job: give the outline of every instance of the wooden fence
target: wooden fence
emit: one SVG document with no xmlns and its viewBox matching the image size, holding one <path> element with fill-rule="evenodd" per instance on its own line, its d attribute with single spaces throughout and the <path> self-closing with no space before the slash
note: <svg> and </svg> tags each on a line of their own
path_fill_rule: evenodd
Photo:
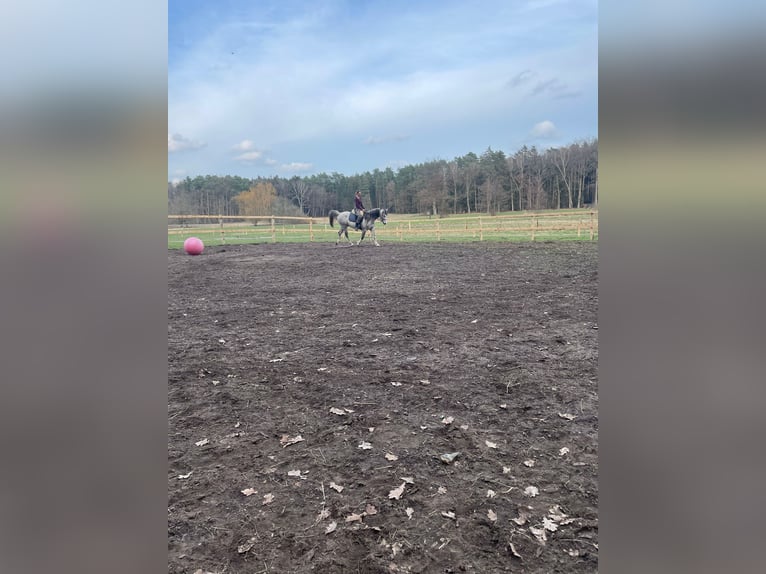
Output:
<svg viewBox="0 0 766 574">
<path fill-rule="evenodd" d="M 477 241 L 494 240 L 525 241 L 548 240 L 596 240 L 598 236 L 598 211 L 551 211 L 539 213 L 523 213 L 493 216 L 453 216 L 442 218 L 418 218 L 398 219 L 396 215 L 389 215 L 387 226 L 377 223 L 375 228 L 378 239 L 401 241 Z M 172 215 L 168 215 L 169 224 L 168 235 L 169 246 L 181 245 L 185 237 L 192 235 L 200 236 L 207 244 L 225 244 L 267 242 L 297 242 L 336 241 L 339 227 L 330 228 L 328 218 L 275 216 Z M 350 237 L 355 238 L 352 231 Z"/>
</svg>

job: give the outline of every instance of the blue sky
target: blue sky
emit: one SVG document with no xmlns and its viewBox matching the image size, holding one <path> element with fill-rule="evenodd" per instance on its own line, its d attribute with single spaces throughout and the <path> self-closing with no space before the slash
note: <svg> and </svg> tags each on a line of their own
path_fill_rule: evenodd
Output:
<svg viewBox="0 0 766 574">
<path fill-rule="evenodd" d="M 328 0 L 317 1 L 170 0 L 168 6 L 168 175 L 173 180 L 196 175 L 284 176 L 339 172 L 347 175 L 437 159 L 450 159 L 472 151 L 478 154 L 490 147 L 511 153 L 525 144 L 546 148 L 598 136 L 597 0 L 484 0 L 480 1 Z"/>
</svg>

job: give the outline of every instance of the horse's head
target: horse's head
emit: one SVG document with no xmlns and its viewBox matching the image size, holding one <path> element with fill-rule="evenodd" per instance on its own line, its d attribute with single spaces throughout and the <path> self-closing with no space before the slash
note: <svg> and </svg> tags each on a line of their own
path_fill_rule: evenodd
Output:
<svg viewBox="0 0 766 574">
<path fill-rule="evenodd" d="M 385 226 L 387 223 L 387 209 L 381 209 L 380 212 L 380 220 Z"/>
</svg>

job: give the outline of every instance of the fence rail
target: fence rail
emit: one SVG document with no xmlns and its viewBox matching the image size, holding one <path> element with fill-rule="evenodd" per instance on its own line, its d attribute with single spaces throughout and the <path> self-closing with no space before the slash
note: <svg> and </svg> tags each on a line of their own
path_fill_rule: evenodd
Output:
<svg viewBox="0 0 766 574">
<path fill-rule="evenodd" d="M 598 211 L 554 212 L 526 213 L 490 216 L 454 216 L 443 218 L 417 218 L 399 219 L 395 216 L 389 216 L 387 225 L 376 224 L 377 239 L 401 241 L 474 241 L 497 240 L 518 241 L 555 240 L 596 240 L 598 236 Z M 196 235 L 209 245 L 220 245 L 242 243 L 336 241 L 338 226 L 330 227 L 328 218 L 276 216 L 172 215 L 168 215 L 168 247 L 180 247 L 187 236 Z"/>
</svg>

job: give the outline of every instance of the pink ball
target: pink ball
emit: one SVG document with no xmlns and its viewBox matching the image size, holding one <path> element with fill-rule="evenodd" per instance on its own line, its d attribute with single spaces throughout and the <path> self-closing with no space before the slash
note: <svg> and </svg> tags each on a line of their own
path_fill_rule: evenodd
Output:
<svg viewBox="0 0 766 574">
<path fill-rule="evenodd" d="M 199 238 L 195 237 L 188 237 L 184 242 L 183 247 L 186 253 L 192 255 L 197 255 L 201 254 L 204 248 L 204 244 Z"/>
</svg>

